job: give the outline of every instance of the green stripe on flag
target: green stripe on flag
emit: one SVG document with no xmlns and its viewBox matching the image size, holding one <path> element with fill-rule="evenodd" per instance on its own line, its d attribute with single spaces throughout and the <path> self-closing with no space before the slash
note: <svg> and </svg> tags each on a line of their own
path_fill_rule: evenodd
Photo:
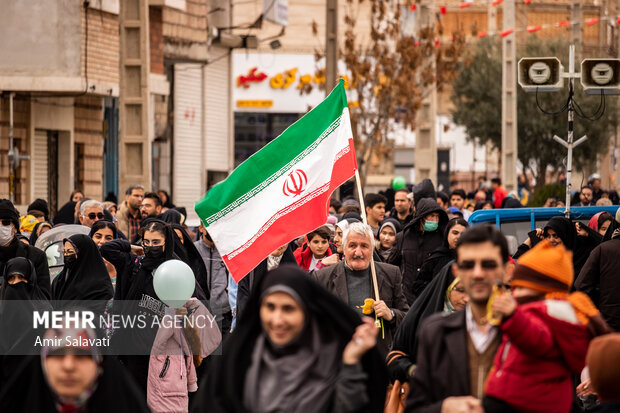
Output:
<svg viewBox="0 0 620 413">
<path fill-rule="evenodd" d="M 279 136 L 236 168 L 228 178 L 210 189 L 204 199 L 196 204 L 195 209 L 197 213 L 207 226 L 231 212 L 260 192 L 308 154 L 339 125 L 342 112 L 347 104 L 343 82 L 341 79 L 338 84 L 326 99 L 288 128 Z"/>
</svg>

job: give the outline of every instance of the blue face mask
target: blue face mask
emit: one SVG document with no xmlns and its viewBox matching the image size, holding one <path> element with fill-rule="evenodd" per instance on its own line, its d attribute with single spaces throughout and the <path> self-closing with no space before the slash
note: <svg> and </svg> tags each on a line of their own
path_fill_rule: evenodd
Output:
<svg viewBox="0 0 620 413">
<path fill-rule="evenodd" d="M 438 222 L 436 221 L 432 221 L 426 220 L 424 223 L 423 228 L 424 226 L 424 231 L 431 232 L 436 231 L 438 228 Z"/>
</svg>

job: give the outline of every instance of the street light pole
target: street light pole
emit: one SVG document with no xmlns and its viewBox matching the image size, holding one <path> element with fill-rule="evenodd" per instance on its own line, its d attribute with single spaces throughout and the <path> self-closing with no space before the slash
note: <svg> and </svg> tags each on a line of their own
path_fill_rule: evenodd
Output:
<svg viewBox="0 0 620 413">
<path fill-rule="evenodd" d="M 567 148 L 567 156 L 566 191 L 566 202 L 565 217 L 570 219 L 571 195 L 571 189 L 572 159 L 573 149 L 582 143 L 587 140 L 587 136 L 583 136 L 573 143 L 574 131 L 574 105 L 573 101 L 574 89 L 574 80 L 576 77 L 580 77 L 580 73 L 575 73 L 575 46 L 571 43 L 569 50 L 569 73 L 562 75 L 569 78 L 569 89 L 568 112 L 568 141 L 565 141 L 556 135 L 552 138 L 557 142 Z"/>
</svg>

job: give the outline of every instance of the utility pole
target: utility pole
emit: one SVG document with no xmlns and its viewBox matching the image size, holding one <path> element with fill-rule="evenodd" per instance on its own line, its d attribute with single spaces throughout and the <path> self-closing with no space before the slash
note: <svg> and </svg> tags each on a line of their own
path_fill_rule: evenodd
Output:
<svg viewBox="0 0 620 413">
<path fill-rule="evenodd" d="M 425 96 L 416 115 L 416 141 L 414 155 L 414 162 L 415 180 L 419 182 L 423 179 L 428 178 L 437 183 L 437 153 L 436 132 L 437 100 L 436 82 L 427 85 L 423 93 Z M 416 28 L 420 32 L 425 29 L 433 26 L 434 20 L 435 0 L 423 0 L 419 3 Z M 427 59 L 425 63 L 435 70 L 436 66 L 435 55 L 433 52 Z"/>
<path fill-rule="evenodd" d="M 325 95 L 327 96 L 336 85 L 338 77 L 338 0 L 327 0 L 326 5 L 326 58 L 325 77 L 326 81 L 325 86 Z"/>
<path fill-rule="evenodd" d="M 571 190 L 572 186 L 571 182 L 572 166 L 572 159 L 573 149 L 588 139 L 585 135 L 573 143 L 574 131 L 574 104 L 573 100 L 574 92 L 574 79 L 580 77 L 580 74 L 575 73 L 575 45 L 570 45 L 569 54 L 569 72 L 566 76 L 569 80 L 568 120 L 568 141 L 564 141 L 561 137 L 554 135 L 553 139 L 562 145 L 567 149 L 567 162 L 566 166 L 567 170 L 566 179 L 566 204 L 565 217 L 570 219 L 571 197 Z"/>
<path fill-rule="evenodd" d="M 571 9 L 571 44 L 575 46 L 575 58 L 579 61 L 581 61 L 583 57 L 582 53 L 583 39 L 583 17 L 582 0 L 572 0 Z"/>
<path fill-rule="evenodd" d="M 517 152 L 517 104 L 516 87 L 517 83 L 516 78 L 517 69 L 516 54 L 516 34 L 513 32 L 503 38 L 502 43 L 503 58 L 502 59 L 502 131 L 501 154 L 501 171 L 502 183 L 508 192 L 517 190 L 517 176 L 516 172 Z M 503 17 L 503 30 L 511 29 L 515 29 L 515 0 L 504 0 Z"/>
</svg>

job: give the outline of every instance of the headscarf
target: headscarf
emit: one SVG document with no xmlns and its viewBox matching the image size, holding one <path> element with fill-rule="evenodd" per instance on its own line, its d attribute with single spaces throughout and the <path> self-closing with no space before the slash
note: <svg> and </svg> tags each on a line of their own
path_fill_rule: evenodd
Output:
<svg viewBox="0 0 620 413">
<path fill-rule="evenodd" d="M 37 283 L 36 271 L 32 262 L 22 256 L 11 259 L 6 263 L 0 296 L 0 355 L 11 354 L 32 354 L 36 330 L 31 328 L 34 311 L 41 311 L 50 310 L 51 306 L 45 294 L 40 288 Z M 7 282 L 10 274 L 20 273 L 26 281 L 17 283 L 12 285 Z"/>
<path fill-rule="evenodd" d="M 251 294 L 246 311 L 242 314 L 237 327 L 225 344 L 226 350 L 222 356 L 215 359 L 206 380 L 207 389 L 200 388 L 192 411 L 206 411 L 221 413 L 249 412 L 241 395 L 267 403 L 269 394 L 257 395 L 261 390 L 257 379 L 268 375 L 273 398 L 278 397 L 283 406 L 292 406 L 288 411 L 326 412 L 333 398 L 333 380 L 341 364 L 342 351 L 351 338 L 356 328 L 361 322 L 358 315 L 338 298 L 324 289 L 295 265 L 282 265 L 261 278 Z M 263 296 L 270 291 L 286 291 L 297 300 L 305 311 L 307 324 L 301 340 L 297 340 L 290 355 L 286 348 L 274 350 L 265 337 L 260 318 L 260 308 Z M 370 400 L 370 411 L 383 411 L 387 378 L 382 358 L 374 347 L 363 356 L 361 364 L 368 377 L 365 383 Z M 271 381 L 280 373 L 292 382 L 283 382 L 281 389 L 273 389 Z M 296 352 L 302 352 L 314 361 L 300 366 L 295 364 L 300 353 Z M 291 363 L 279 363 L 277 354 L 290 358 Z M 319 366 L 330 371 L 318 371 Z M 313 402 L 307 397 L 313 397 Z M 297 406 L 291 404 L 299 402 Z"/>
<path fill-rule="evenodd" d="M 209 289 L 207 270 L 204 261 L 189 235 L 182 225 L 178 224 L 171 224 L 172 230 L 179 230 L 183 238 L 183 243 L 175 242 L 175 253 L 180 256 L 184 254 L 186 263 L 190 266 L 198 283 L 207 297 L 210 297 L 210 287 Z"/>
<path fill-rule="evenodd" d="M 388 218 L 384 219 L 379 229 L 378 234 L 380 234 L 382 229 L 386 226 L 387 226 L 391 227 L 394 231 L 395 235 L 402 230 L 402 227 L 400 223 L 396 219 L 388 217 Z"/>
<path fill-rule="evenodd" d="M 145 228 L 153 222 L 157 222 L 163 225 L 164 229 L 165 247 L 163 257 L 155 258 L 145 256 L 139 257 L 135 265 L 138 265 L 142 271 L 135 271 L 136 277 L 130 285 L 128 285 L 126 291 L 119 291 L 117 298 L 124 300 L 139 300 L 148 283 L 152 283 L 153 273 L 163 262 L 173 259 L 181 260 L 189 265 L 187 257 L 183 248 L 179 247 L 181 243 L 170 225 L 156 218 L 147 218 L 141 222 L 141 227 Z M 197 281 L 193 296 L 201 300 L 206 300 L 206 296 Z"/>
<path fill-rule="evenodd" d="M 588 223 L 588 227 L 594 230 L 594 231 L 598 231 L 598 219 L 603 212 L 605 212 L 606 211 L 601 211 L 592 216 Z"/>
<path fill-rule="evenodd" d="M 74 224 L 75 216 L 75 210 L 76 202 L 70 201 L 63 205 L 58 212 L 54 217 L 54 225 L 63 224 Z"/>
<path fill-rule="evenodd" d="M 39 236 L 38 231 L 42 226 L 48 226 L 51 230 L 52 226 L 49 222 L 41 222 L 36 224 L 32 232 L 29 240 L 30 244 L 30 245 L 35 246 L 37 240 Z"/>
<path fill-rule="evenodd" d="M 460 277 L 456 277 L 448 287 L 446 290 L 445 296 L 444 298 L 446 311 L 450 313 L 457 311 L 452 304 L 450 300 L 450 295 L 452 291 L 460 281 Z"/>
<path fill-rule="evenodd" d="M 70 400 L 61 398 L 53 391 L 48 382 L 45 370 L 45 358 L 52 352 L 62 352 L 64 348 L 56 348 L 44 347 L 40 356 L 29 356 L 13 371 L 8 381 L 4 383 L 0 392 L 0 412 L 78 412 L 86 411 L 90 413 L 144 413 L 149 412 L 144 395 L 140 391 L 132 378 L 116 359 L 112 358 L 101 357 L 92 347 L 81 349 L 91 355 L 97 364 L 97 376 L 95 380 L 79 398 Z M 68 335 L 73 336 L 77 334 L 94 337 L 94 331 L 67 331 L 67 328 L 58 330 L 50 330 L 48 334 L 64 337 Z M 65 345 L 66 341 L 62 339 L 59 344 Z"/>
<path fill-rule="evenodd" d="M 108 300 L 113 297 L 114 292 L 109 274 L 101 256 L 97 246 L 90 237 L 84 234 L 74 234 L 67 239 L 63 240 L 63 244 L 68 241 L 74 246 L 77 254 L 77 260 L 70 269 L 65 266 L 61 272 L 54 280 L 52 284 L 52 296 L 54 300 Z"/>
<path fill-rule="evenodd" d="M 169 224 L 181 224 L 182 218 L 182 216 L 180 212 L 174 209 L 168 209 L 157 217 L 159 219 Z"/>
<path fill-rule="evenodd" d="M 570 220 L 564 217 L 557 216 L 551 218 L 548 222 L 544 229 L 545 236 L 547 235 L 547 231 L 549 228 L 554 230 L 558 235 L 567 249 L 573 251 L 575 247 L 576 237 L 576 233 L 575 224 Z"/>
<path fill-rule="evenodd" d="M 118 230 L 116 226 L 117 225 L 113 225 L 109 227 L 108 226 L 104 227 L 104 228 L 108 228 L 112 230 L 112 233 L 113 239 L 118 239 Z M 96 228 L 94 224 L 92 228 L 91 226 L 91 230 L 88 235 L 92 240 L 92 238 L 96 232 L 103 228 Z M 104 219 L 103 222 L 108 222 L 112 224 L 115 224 L 110 220 Z M 100 222 L 102 221 L 98 221 L 96 222 Z"/>
</svg>

